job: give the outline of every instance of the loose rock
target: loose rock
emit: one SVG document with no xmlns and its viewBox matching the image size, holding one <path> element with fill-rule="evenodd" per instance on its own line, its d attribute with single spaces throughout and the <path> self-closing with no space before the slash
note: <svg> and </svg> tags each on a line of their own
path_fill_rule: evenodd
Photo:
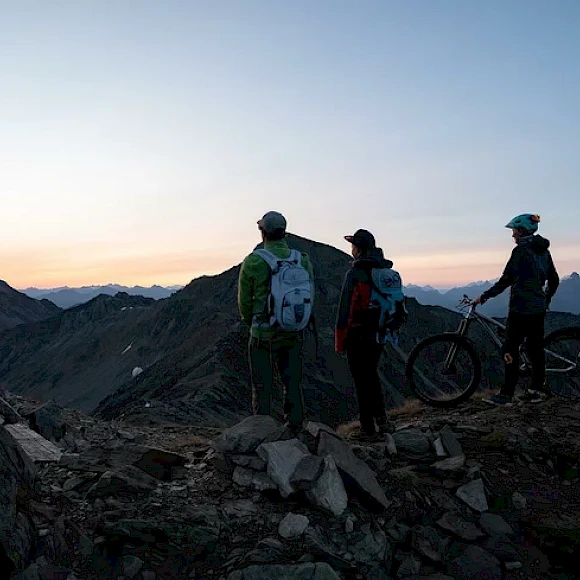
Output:
<svg viewBox="0 0 580 580">
<path fill-rule="evenodd" d="M 488 510 L 488 504 L 484 486 L 482 479 L 477 479 L 462 486 L 457 490 L 456 495 L 474 510 L 481 512 Z"/>
</svg>

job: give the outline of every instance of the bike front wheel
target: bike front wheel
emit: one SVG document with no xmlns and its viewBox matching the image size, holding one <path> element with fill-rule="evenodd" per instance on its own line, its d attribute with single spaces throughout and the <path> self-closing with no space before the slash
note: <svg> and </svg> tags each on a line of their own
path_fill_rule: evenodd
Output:
<svg viewBox="0 0 580 580">
<path fill-rule="evenodd" d="M 406 366 L 406 378 L 413 393 L 422 401 L 434 407 L 447 408 L 453 407 L 469 399 L 476 390 L 481 380 L 481 363 L 475 349 L 469 341 L 453 333 L 447 333 L 426 338 L 414 347 L 409 356 Z"/>
<path fill-rule="evenodd" d="M 565 327 L 557 330 L 546 336 L 544 344 L 546 360 L 546 380 L 551 390 L 556 394 L 576 397 L 580 395 L 580 327 Z"/>
</svg>

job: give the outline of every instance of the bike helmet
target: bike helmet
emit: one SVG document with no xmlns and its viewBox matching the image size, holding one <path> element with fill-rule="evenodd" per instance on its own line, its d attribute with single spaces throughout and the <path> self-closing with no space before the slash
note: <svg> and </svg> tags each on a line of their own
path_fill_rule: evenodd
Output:
<svg viewBox="0 0 580 580">
<path fill-rule="evenodd" d="M 507 228 L 524 230 L 526 233 L 531 234 L 535 233 L 538 229 L 538 224 L 540 221 L 540 216 L 536 214 L 522 214 L 513 218 L 505 227 Z"/>
</svg>

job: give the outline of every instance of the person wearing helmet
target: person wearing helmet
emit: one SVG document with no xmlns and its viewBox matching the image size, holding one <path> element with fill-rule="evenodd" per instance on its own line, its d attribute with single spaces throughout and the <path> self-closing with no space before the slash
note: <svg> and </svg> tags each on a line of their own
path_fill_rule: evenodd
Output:
<svg viewBox="0 0 580 580">
<path fill-rule="evenodd" d="M 378 268 L 392 268 L 393 262 L 385 259 L 381 248 L 377 248 L 373 234 L 367 230 L 359 229 L 353 235 L 345 236 L 345 240 L 351 243 L 353 260 L 351 268 L 346 274 L 342 288 L 335 329 L 335 349 L 338 354 L 346 353 L 349 369 L 353 379 L 359 407 L 361 430 L 361 439 L 371 441 L 394 430 L 394 426 L 387 418 L 384 398 L 378 372 L 378 366 L 383 346 L 377 343 L 374 337 L 374 329 L 365 318 L 365 307 L 371 298 L 371 270 Z"/>
<path fill-rule="evenodd" d="M 487 403 L 499 406 L 511 406 L 519 376 L 519 350 L 522 343 L 526 339 L 526 349 L 531 362 L 533 375 L 531 387 L 517 399 L 528 402 L 540 402 L 550 395 L 545 383 L 544 326 L 546 311 L 559 285 L 559 278 L 549 250 L 550 241 L 537 234 L 540 217 L 536 214 L 521 214 L 512 219 L 505 227 L 511 229 L 515 247 L 501 277 L 497 282 L 474 301 L 475 304 L 482 304 L 511 287 L 505 343 L 503 349 L 505 368 L 505 381 L 503 387 L 498 394 L 482 399 Z"/>
</svg>

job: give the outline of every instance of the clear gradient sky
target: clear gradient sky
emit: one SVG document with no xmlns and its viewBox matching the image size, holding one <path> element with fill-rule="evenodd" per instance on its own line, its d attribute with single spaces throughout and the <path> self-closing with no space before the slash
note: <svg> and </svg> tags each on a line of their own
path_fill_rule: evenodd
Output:
<svg viewBox="0 0 580 580">
<path fill-rule="evenodd" d="M 106 283 L 179 284 L 205 273 L 217 273 L 239 262 L 259 239 L 255 221 L 268 209 L 285 212 L 292 232 L 348 250 L 342 236 L 362 226 L 372 230 L 407 282 L 445 286 L 498 276 L 511 250 L 510 232 L 502 227 L 515 213 L 540 212 L 542 233 L 552 240 L 554 257 L 562 275 L 580 268 L 580 2 L 573 0 L 131 0 L 0 0 L 0 193 L 2 204 L 0 235 L 0 277 L 16 288 Z"/>
</svg>

